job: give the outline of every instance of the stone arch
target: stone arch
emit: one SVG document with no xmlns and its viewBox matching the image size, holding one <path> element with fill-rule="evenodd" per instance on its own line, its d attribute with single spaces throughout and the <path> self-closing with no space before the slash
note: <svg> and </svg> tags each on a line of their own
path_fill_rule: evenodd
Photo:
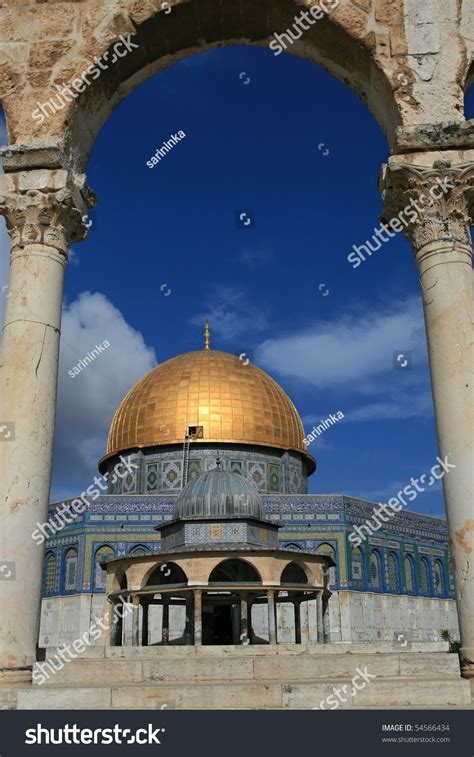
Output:
<svg viewBox="0 0 474 757">
<path fill-rule="evenodd" d="M 171 561 L 167 561 L 157 565 L 154 563 L 145 575 L 142 582 L 142 588 L 153 586 L 176 584 L 188 584 L 188 579 L 186 574 L 181 566 Z"/>
<path fill-rule="evenodd" d="M 406 554 L 404 558 L 404 573 L 405 591 L 412 593 L 416 593 L 416 585 L 415 564 L 413 558 L 411 554 Z"/>
<path fill-rule="evenodd" d="M 149 555 L 152 551 L 145 545 L 140 543 L 133 546 L 129 551 L 128 556 L 132 557 L 145 556 Z"/>
<path fill-rule="evenodd" d="M 328 556 L 332 558 L 336 564 L 336 565 L 330 567 L 328 572 L 329 580 L 329 584 L 334 587 L 337 583 L 338 574 L 337 571 L 336 547 L 327 542 L 323 542 L 318 545 L 316 550 L 316 554 Z"/>
<path fill-rule="evenodd" d="M 54 551 L 50 550 L 46 552 L 44 562 L 44 571 L 43 592 L 44 596 L 50 596 L 56 593 L 60 587 L 58 586 L 59 580 L 59 565 L 57 557 Z"/>
<path fill-rule="evenodd" d="M 378 550 L 372 548 L 369 558 L 369 585 L 371 589 L 382 590 L 383 588 L 382 565 L 381 556 Z"/>
<path fill-rule="evenodd" d="M 101 544 L 95 551 L 93 565 L 93 585 L 95 590 L 99 589 L 101 591 L 105 590 L 106 586 L 106 574 L 101 567 L 101 563 L 116 555 L 112 546 L 108 544 Z"/>
<path fill-rule="evenodd" d="M 12 123 L 12 141 L 20 143 L 44 139 L 46 135 L 61 143 L 77 167 L 82 169 L 98 131 L 119 102 L 146 79 L 181 58 L 222 45 L 247 44 L 267 46 L 275 34 L 282 35 L 295 24 L 295 18 L 306 8 L 294 0 L 226 0 L 225 9 L 215 0 L 177 0 L 169 14 L 163 12 L 158 1 L 138 5 L 127 1 L 119 6 L 65 4 L 53 23 L 62 43 L 48 39 L 46 13 L 29 58 L 36 63 L 34 70 L 18 71 L 13 61 L 6 67 L 4 85 L 8 86 L 8 72 L 15 81 L 5 101 Z M 386 45 L 382 37 L 373 31 L 372 13 L 351 4 L 341 5 L 316 22 L 286 51 L 319 64 L 358 94 L 366 103 L 386 134 L 393 140 L 396 126 L 402 122 L 402 112 L 397 104 L 396 89 L 388 62 Z M 58 104 L 56 83 L 70 83 L 82 77 L 82 82 L 56 111 L 44 105 L 53 97 Z M 124 57 L 118 58 L 121 37 L 132 35 L 129 45 L 137 45 Z M 25 23 L 28 12 L 17 11 L 10 23 L 11 28 Z M 94 58 L 102 64 L 98 77 L 92 71 Z M 23 118 L 15 105 L 21 93 Z M 308 8 L 314 3 L 304 3 Z"/>
<path fill-rule="evenodd" d="M 120 568 L 113 573 L 113 578 L 111 582 L 111 585 L 108 591 L 111 593 L 119 592 L 120 591 L 124 591 L 128 589 L 128 582 L 126 572 L 124 568 Z"/>
<path fill-rule="evenodd" d="M 425 594 L 431 594 L 431 586 L 430 567 L 428 559 L 423 556 L 420 559 L 419 564 L 420 578 L 419 585 L 420 593 Z"/>
<path fill-rule="evenodd" d="M 285 550 L 286 549 L 291 550 L 298 552 L 302 552 L 303 550 L 301 546 L 293 542 L 290 542 L 284 545 Z"/>
<path fill-rule="evenodd" d="M 398 555 L 392 551 L 387 555 L 387 585 L 388 591 L 396 593 L 400 592 L 399 562 Z"/>
<path fill-rule="evenodd" d="M 208 584 L 217 583 L 228 582 L 241 583 L 262 583 L 261 575 L 254 565 L 249 561 L 239 558 L 232 558 L 220 561 L 213 569 L 209 575 Z"/>
<path fill-rule="evenodd" d="M 353 547 L 351 553 L 352 581 L 354 585 L 358 588 L 363 587 L 365 580 L 364 561 L 364 557 L 363 550 L 359 547 Z"/>
<path fill-rule="evenodd" d="M 0 210 L 7 216 L 14 246 L 36 259 L 48 297 L 42 303 L 22 296 L 20 289 L 26 256 L 14 258 L 17 293 L 8 303 L 22 315 L 11 323 L 30 323 L 22 344 L 44 345 L 42 324 L 59 334 L 62 278 L 51 273 L 63 268 L 70 243 L 84 236 L 84 214 L 92 199 L 82 181 L 69 167 L 82 168 L 94 138 L 111 109 L 144 79 L 180 57 L 224 43 L 264 43 L 272 31 L 288 28 L 299 8 L 294 0 L 247 0 L 231 0 L 222 5 L 224 16 L 215 12 L 217 0 L 178 1 L 169 17 L 158 13 L 153 0 L 145 3 L 88 1 L 56 3 L 54 15 L 49 4 L 9 4 L 0 9 L 0 42 L 2 47 L 0 97 L 6 111 L 10 142 L 17 144 L 7 153 L 8 173 L 4 178 Z M 436 173 L 439 180 L 446 179 L 448 150 L 453 163 L 448 170 L 460 181 L 447 209 L 441 202 L 410 233 L 424 289 L 431 288 L 433 297 L 424 302 L 432 381 L 440 447 L 465 460 L 467 432 L 465 415 L 451 404 L 455 396 L 461 409 L 467 406 L 470 377 L 468 303 L 472 250 L 469 228 L 473 212 L 472 155 L 468 124 L 463 124 L 463 91 L 472 80 L 472 37 L 459 2 L 450 18 L 431 2 L 381 2 L 346 0 L 330 19 L 322 20 L 304 40 L 290 50 L 322 65 L 364 97 L 380 116 L 397 154 L 383 171 L 381 183 L 387 216 L 399 212 L 407 198 Z M 33 447 L 27 461 L 18 444 L 9 445 L 2 464 L 3 487 L 25 505 L 25 516 L 16 520 L 5 510 L 14 532 L 20 534 L 29 519 L 34 528 L 40 502 L 42 518 L 47 518 L 48 480 L 56 380 L 50 369 L 39 387 L 44 414 L 33 414 L 31 397 L 18 424 L 18 438 L 28 433 Z M 142 41 L 138 55 L 126 57 L 97 82 L 40 128 L 30 117 L 38 99 L 49 97 L 52 81 L 69 81 L 87 68 L 92 56 L 102 54 L 129 31 Z M 470 514 L 469 474 L 459 465 L 445 485 L 458 597 L 472 569 L 464 543 L 459 537 Z M 35 351 L 16 344 L 10 323 L 4 332 L 4 403 L 11 404 L 14 371 L 23 390 L 35 374 Z M 1 626 L 2 657 L 21 667 L 35 661 L 35 624 L 18 622 L 16 640 Z M 14 588 L 25 603 L 35 606 L 41 590 L 41 553 L 31 554 L 28 576 L 19 575 Z M 473 659 L 472 606 L 458 600 L 462 640 L 468 659 Z M 428 18 L 430 30 L 439 36 L 428 55 L 422 50 Z M 452 333 L 459 335 L 460 346 L 443 328 L 441 313 L 453 312 Z M 45 349 L 43 363 L 57 364 L 57 344 Z M 429 286 L 434 255 L 439 286 Z M 48 260 L 33 249 L 38 241 L 50 251 Z M 13 595 L 13 587 L 2 581 L 1 597 Z M 432 237 L 428 264 L 426 252 L 426 225 Z M 29 235 L 39 214 L 35 240 Z M 407 127 L 394 139 L 397 125 Z M 25 235 L 25 201 L 29 231 Z M 20 49 L 28 49 L 28 56 L 18 55 Z M 451 365 L 461 366 L 453 377 Z M 31 186 L 41 189 L 33 196 Z"/>
<path fill-rule="evenodd" d="M 436 559 L 433 565 L 433 588 L 435 596 L 445 596 L 446 592 L 446 587 L 445 572 L 443 563 L 441 559 Z"/>
<path fill-rule="evenodd" d="M 282 586 L 286 584 L 308 584 L 308 577 L 305 570 L 302 566 L 295 562 L 289 562 L 282 571 L 280 579 L 280 583 Z"/>
<path fill-rule="evenodd" d="M 63 555 L 62 578 L 62 588 L 65 593 L 71 593 L 78 590 L 78 579 L 79 575 L 78 568 L 78 551 L 76 546 L 68 546 L 64 551 Z"/>
</svg>

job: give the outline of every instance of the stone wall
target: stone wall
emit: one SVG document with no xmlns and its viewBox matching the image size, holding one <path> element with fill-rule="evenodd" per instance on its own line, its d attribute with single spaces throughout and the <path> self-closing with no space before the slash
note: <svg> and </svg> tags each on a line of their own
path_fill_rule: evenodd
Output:
<svg viewBox="0 0 474 757">
<path fill-rule="evenodd" d="M 334 592 L 329 602 L 331 642 L 394 642 L 396 636 L 403 635 L 407 643 L 416 642 L 439 641 L 441 629 L 448 629 L 454 638 L 459 638 L 459 634 L 455 601 L 435 599 L 354 592 Z M 96 617 L 103 617 L 104 595 L 79 594 L 65 597 L 43 598 L 39 642 L 40 647 L 56 647 L 63 643 L 71 643 L 86 633 Z M 314 600 L 302 605 L 301 615 L 302 643 L 316 643 L 316 610 Z M 278 638 L 281 643 L 292 643 L 294 639 L 294 624 L 293 605 L 278 607 Z M 268 640 L 267 607 L 255 605 L 252 612 L 252 623 L 255 634 L 262 640 Z M 184 628 L 184 610 L 180 608 L 170 608 L 170 629 L 178 628 L 170 634 L 170 640 L 178 639 Z M 156 643 L 160 637 L 161 608 L 155 605 L 150 612 L 150 630 L 154 622 L 157 628 L 151 630 L 150 643 Z M 124 618 L 125 639 L 131 645 L 132 619 L 131 613 Z M 95 643 L 100 646 L 109 637 L 105 636 Z"/>
<path fill-rule="evenodd" d="M 267 45 L 274 34 L 286 32 L 308 1 L 298 4 L 289 0 L 229 0 L 223 5 L 214 0 L 180 0 L 164 4 L 159 0 L 87 0 L 83 2 L 28 3 L 21 0 L 2 0 L 0 7 L 0 99 L 6 111 L 10 144 L 34 145 L 44 155 L 53 147 L 65 152 L 82 168 L 100 127 L 117 103 L 149 76 L 179 58 L 220 44 L 246 42 Z M 474 15 L 471 0 L 445 0 L 441 3 L 416 0 L 340 0 L 338 7 L 308 29 L 291 48 L 291 52 L 319 63 L 355 90 L 368 104 L 395 150 L 420 138 L 413 126 L 463 121 L 463 92 L 470 74 L 474 42 Z M 58 94 L 57 86 L 69 85 L 85 75 L 88 82 L 64 99 L 64 104 L 41 121 L 32 114 Z M 121 58 L 113 50 L 122 35 L 132 35 L 135 47 Z M 102 61 L 98 78 L 86 71 L 95 58 Z"/>
</svg>

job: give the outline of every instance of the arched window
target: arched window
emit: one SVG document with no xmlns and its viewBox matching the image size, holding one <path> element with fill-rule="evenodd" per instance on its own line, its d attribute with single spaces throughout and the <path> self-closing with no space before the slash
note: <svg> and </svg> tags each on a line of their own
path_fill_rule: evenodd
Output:
<svg viewBox="0 0 474 757">
<path fill-rule="evenodd" d="M 187 584 L 188 579 L 182 568 L 178 565 L 172 562 L 166 562 L 154 568 L 147 580 L 145 586 L 155 586 L 167 584 Z"/>
<path fill-rule="evenodd" d="M 129 555 L 134 557 L 147 555 L 150 554 L 150 550 L 145 546 L 140 544 L 135 546 L 130 550 Z"/>
<path fill-rule="evenodd" d="M 316 554 L 325 555 L 331 557 L 335 562 L 335 551 L 334 547 L 327 543 L 321 543 L 316 550 Z M 335 586 L 337 582 L 337 577 L 335 565 L 329 568 L 329 582 L 330 586 Z"/>
<path fill-rule="evenodd" d="M 380 562 L 380 558 L 378 552 L 372 550 L 370 557 L 370 586 L 373 588 L 381 588 Z"/>
<path fill-rule="evenodd" d="M 406 591 L 411 592 L 415 592 L 415 579 L 414 564 L 413 559 L 410 555 L 406 555 L 404 559 L 404 563 L 405 585 Z"/>
<path fill-rule="evenodd" d="M 362 586 L 364 581 L 363 562 L 362 550 L 358 547 L 354 547 L 352 550 L 352 581 L 355 586 Z"/>
<path fill-rule="evenodd" d="M 429 566 L 427 559 L 423 556 L 420 561 L 420 591 L 425 594 L 430 593 Z"/>
<path fill-rule="evenodd" d="M 297 551 L 302 551 L 302 548 L 298 545 L 294 543 L 289 543 L 283 546 L 286 549 Z"/>
<path fill-rule="evenodd" d="M 436 560 L 434 564 L 434 568 L 433 572 L 434 576 L 434 589 L 436 594 L 440 596 L 444 596 L 445 591 L 444 569 L 441 560 Z"/>
<path fill-rule="evenodd" d="M 397 556 L 393 553 L 390 553 L 387 558 L 388 587 L 390 592 L 399 592 L 398 562 Z"/>
<path fill-rule="evenodd" d="M 209 583 L 220 583 L 224 582 L 243 583 L 261 583 L 261 579 L 258 573 L 254 567 L 245 561 L 237 559 L 229 559 L 218 564 L 212 571 L 209 577 Z"/>
<path fill-rule="evenodd" d="M 58 562 L 54 554 L 51 551 L 46 557 L 45 563 L 44 586 L 44 593 L 46 596 L 54 594 L 58 589 Z"/>
<path fill-rule="evenodd" d="M 74 591 L 77 587 L 77 563 L 78 554 L 76 549 L 70 547 L 65 554 L 64 583 L 64 587 L 65 591 Z"/>
<path fill-rule="evenodd" d="M 280 583 L 283 585 L 288 584 L 308 584 L 308 579 L 302 567 L 293 562 L 287 565 L 284 569 L 281 575 Z"/>
<path fill-rule="evenodd" d="M 101 563 L 113 557 L 115 553 L 111 547 L 107 545 L 103 545 L 95 552 L 95 561 L 94 584 L 95 588 L 103 590 L 106 586 L 106 571 L 101 568 Z"/>
</svg>

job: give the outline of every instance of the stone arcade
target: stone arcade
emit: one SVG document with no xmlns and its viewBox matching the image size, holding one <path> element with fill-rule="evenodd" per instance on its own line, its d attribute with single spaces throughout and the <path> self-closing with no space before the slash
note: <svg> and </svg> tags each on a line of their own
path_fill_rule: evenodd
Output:
<svg viewBox="0 0 474 757">
<path fill-rule="evenodd" d="M 15 423 L 15 439 L 3 444 L 0 459 L 1 501 L 1 560 L 16 563 L 15 581 L 0 581 L 0 667 L 7 677 L 29 671 L 35 662 L 41 597 L 43 551 L 29 542 L 36 523 L 47 519 L 49 498 L 63 281 L 69 246 L 87 233 L 86 218 L 94 199 L 84 173 L 89 152 L 100 127 L 117 103 L 143 80 L 180 57 L 223 44 L 250 43 L 266 45 L 275 31 L 289 29 L 301 7 L 290 0 L 228 0 L 223 6 L 212 0 L 174 3 L 171 14 L 160 13 L 159 2 L 58 2 L 52 15 L 50 4 L 23 5 L 6 1 L 0 9 L 0 98 L 6 115 L 9 143 L 4 155 L 5 175 L 0 177 L 0 205 L 11 239 L 9 294 L 3 334 L 0 412 L 2 422 Z M 434 202 L 407 228 L 420 275 L 440 457 L 449 454 L 457 467 L 443 482 L 463 657 L 473 666 L 474 656 L 472 521 L 472 247 L 470 233 L 474 209 L 474 126 L 464 119 L 463 95 L 473 78 L 474 17 L 471 0 L 436 3 L 429 0 L 346 0 L 292 45 L 292 52 L 322 65 L 362 96 L 388 137 L 391 154 L 380 175 L 385 219 L 396 216 L 413 196 L 426 192 L 434 182 L 448 180 L 456 187 Z M 92 59 L 106 56 L 123 34 L 132 33 L 136 48 L 107 69 L 69 104 L 39 125 L 31 116 L 38 102 L 46 102 L 54 92 L 53 83 L 78 78 Z M 447 702 L 448 685 L 437 686 Z M 103 707 L 112 701 L 110 692 L 103 694 Z M 273 702 L 285 707 L 277 691 Z M 82 702 L 91 701 L 84 690 Z"/>
</svg>

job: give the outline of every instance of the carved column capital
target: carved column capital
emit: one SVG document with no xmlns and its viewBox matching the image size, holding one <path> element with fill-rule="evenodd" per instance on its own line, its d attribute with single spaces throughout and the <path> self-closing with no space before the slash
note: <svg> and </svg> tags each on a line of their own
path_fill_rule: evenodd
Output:
<svg viewBox="0 0 474 757">
<path fill-rule="evenodd" d="M 449 160 L 436 160 L 430 168 L 391 160 L 388 165 L 383 166 L 380 181 L 380 188 L 384 202 L 383 221 L 404 215 L 407 236 L 412 243 L 416 254 L 429 243 L 445 243 L 458 245 L 471 249 L 470 228 L 474 214 L 474 163 L 464 163 L 453 166 Z"/>
<path fill-rule="evenodd" d="M 40 169 L 2 175 L 0 177 L 0 213 L 6 218 L 6 225 L 12 241 L 12 251 L 36 244 L 55 249 L 67 258 L 69 245 L 73 242 L 82 240 L 87 236 L 88 228 L 86 222 L 87 210 L 94 205 L 95 198 L 91 190 L 87 187 L 84 175 L 74 175 L 63 169 L 53 170 Z"/>
</svg>

